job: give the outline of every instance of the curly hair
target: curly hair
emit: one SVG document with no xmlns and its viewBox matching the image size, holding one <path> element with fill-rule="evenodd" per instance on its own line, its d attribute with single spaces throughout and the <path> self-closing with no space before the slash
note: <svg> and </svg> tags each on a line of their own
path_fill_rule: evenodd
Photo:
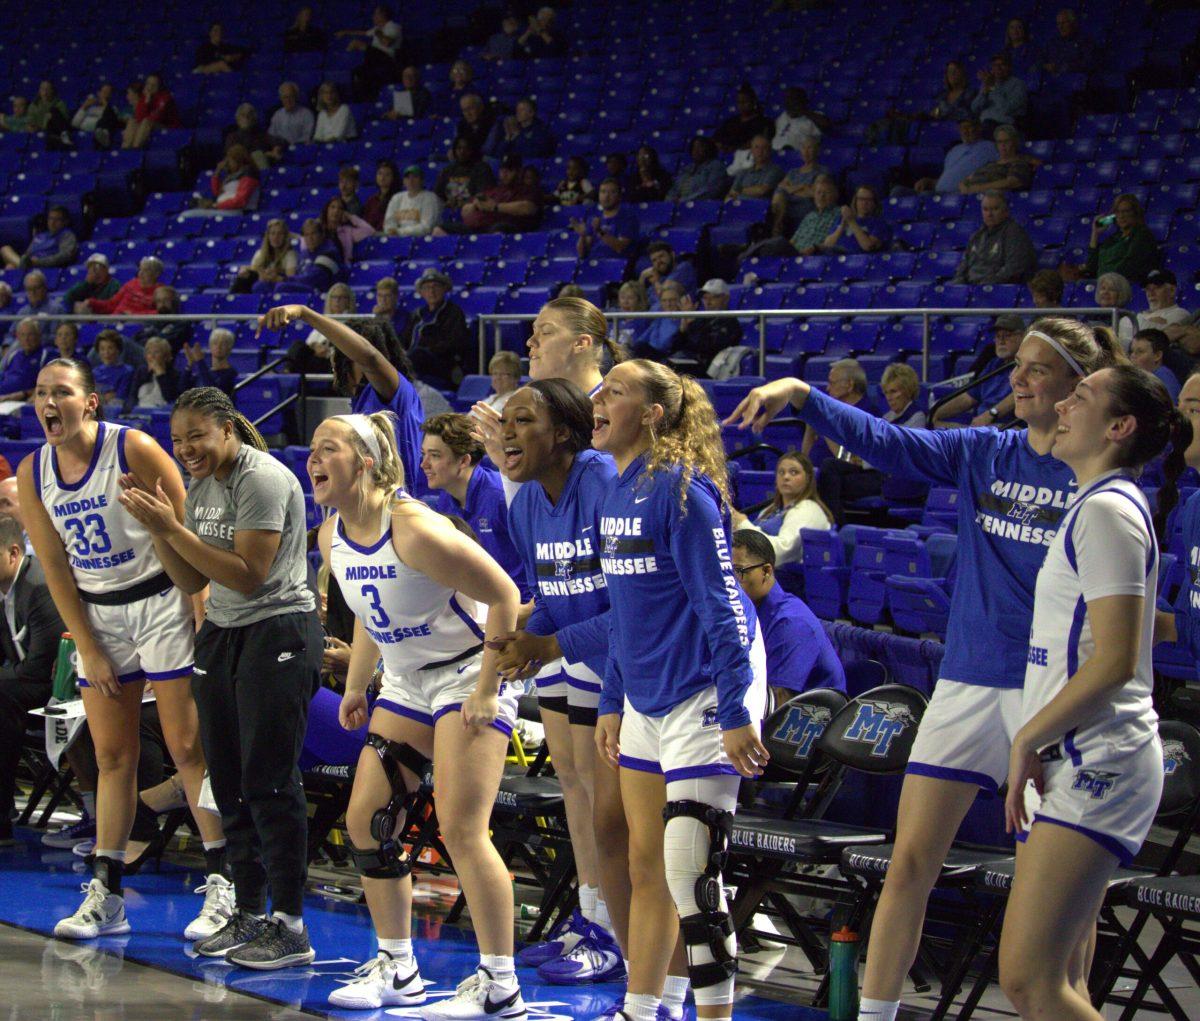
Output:
<svg viewBox="0 0 1200 1021">
<path fill-rule="evenodd" d="M 662 470 L 677 467 L 681 469 L 679 498 L 681 509 L 686 510 L 687 487 L 696 476 L 706 476 L 717 489 L 723 507 L 730 507 L 728 472 L 718 419 L 705 391 L 692 377 L 678 374 L 662 364 L 644 359 L 636 359 L 626 363 L 638 370 L 638 384 L 646 396 L 648 404 L 662 406 L 664 414 L 657 428 L 651 428 L 652 444 L 645 461 L 645 475 L 649 477 Z"/>
<path fill-rule="evenodd" d="M 344 325 L 353 330 L 383 354 L 405 379 L 412 381 L 415 375 L 411 362 L 393 326 L 386 321 L 372 317 L 345 321 Z M 356 392 L 353 376 L 353 361 L 334 347 L 332 357 L 333 371 L 337 392 L 352 397 Z"/>
</svg>

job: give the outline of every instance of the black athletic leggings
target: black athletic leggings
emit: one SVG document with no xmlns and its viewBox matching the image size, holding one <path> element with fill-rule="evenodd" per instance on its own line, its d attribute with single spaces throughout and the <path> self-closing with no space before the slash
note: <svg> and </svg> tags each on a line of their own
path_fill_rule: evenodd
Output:
<svg viewBox="0 0 1200 1021">
<path fill-rule="evenodd" d="M 287 613 L 241 627 L 219 627 L 206 620 L 196 638 L 193 692 L 199 715 L 200 733 L 216 803 L 221 811 L 238 906 L 259 915 L 265 911 L 268 884 L 274 910 L 298 916 L 302 912 L 303 890 L 307 872 L 307 811 L 298 762 L 306 729 L 308 705 L 320 682 L 324 638 L 316 611 Z"/>
</svg>

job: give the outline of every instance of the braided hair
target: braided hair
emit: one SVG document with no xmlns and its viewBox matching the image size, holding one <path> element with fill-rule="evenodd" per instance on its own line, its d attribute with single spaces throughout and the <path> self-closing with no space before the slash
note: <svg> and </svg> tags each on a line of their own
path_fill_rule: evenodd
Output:
<svg viewBox="0 0 1200 1021">
<path fill-rule="evenodd" d="M 242 442 L 264 452 L 268 449 L 266 442 L 253 424 L 235 407 L 231 398 L 223 391 L 214 387 L 197 387 L 185 391 L 176 401 L 173 413 L 190 410 L 197 412 L 213 419 L 222 425 L 228 423 L 232 425 L 234 432 Z"/>
</svg>

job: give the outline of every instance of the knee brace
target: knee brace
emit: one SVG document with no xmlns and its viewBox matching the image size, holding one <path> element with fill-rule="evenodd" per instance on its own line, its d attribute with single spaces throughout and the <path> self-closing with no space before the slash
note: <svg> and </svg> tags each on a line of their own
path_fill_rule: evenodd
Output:
<svg viewBox="0 0 1200 1021">
<path fill-rule="evenodd" d="M 411 861 L 406 853 L 401 851 L 393 841 L 387 841 L 374 849 L 361 849 L 350 843 L 349 847 L 350 853 L 356 867 L 362 876 L 375 879 L 398 879 L 411 874 Z"/>
<path fill-rule="evenodd" d="M 411 872 L 411 863 L 407 854 L 395 841 L 400 816 L 411 808 L 416 799 L 416 791 L 409 792 L 401 770 L 402 765 L 418 776 L 423 776 L 430 762 L 408 744 L 392 741 L 380 735 L 367 734 L 366 744 L 377 752 L 392 792 L 386 805 L 374 813 L 370 825 L 371 836 L 380 843 L 376 849 L 360 849 L 351 845 L 351 854 L 362 875 L 371 878 L 401 878 Z"/>
<path fill-rule="evenodd" d="M 689 977 L 697 990 L 730 982 L 736 972 L 736 960 L 731 949 L 734 933 L 722 886 L 722 873 L 727 860 L 733 820 L 733 814 L 701 802 L 689 800 L 669 801 L 663 810 L 665 824 L 676 818 L 692 818 L 707 828 L 709 841 L 702 872 L 694 881 L 694 897 L 698 912 L 681 914 L 680 925 L 689 960 Z"/>
</svg>

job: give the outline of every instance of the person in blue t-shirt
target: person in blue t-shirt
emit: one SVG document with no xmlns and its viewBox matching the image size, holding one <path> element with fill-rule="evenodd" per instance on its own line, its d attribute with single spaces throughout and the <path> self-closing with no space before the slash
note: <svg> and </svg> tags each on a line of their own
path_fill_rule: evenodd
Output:
<svg viewBox="0 0 1200 1021">
<path fill-rule="evenodd" d="M 1136 365 L 1155 376 L 1166 388 L 1173 404 L 1179 400 L 1181 385 L 1174 372 L 1163 361 L 1171 346 L 1170 341 L 1165 332 L 1157 328 L 1141 329 L 1133 336 L 1129 351 L 1130 360 Z"/>
<path fill-rule="evenodd" d="M 934 413 L 933 422 L 935 427 L 959 416 L 977 412 L 970 421 L 971 426 L 987 426 L 1007 423 L 1013 418 L 1014 399 L 1007 372 L 1001 372 L 948 400 Z M 1017 353 L 1025 328 L 1025 320 L 1014 314 L 1004 314 L 996 317 L 994 324 L 994 344 L 982 349 L 969 371 L 973 379 L 977 379 L 1005 366 Z"/>
<path fill-rule="evenodd" d="M 776 705 L 798 693 L 815 688 L 830 688 L 846 692 L 846 681 L 844 669 L 822 624 L 802 600 L 784 590 L 775 576 L 775 549 L 768 535 L 749 529 L 739 529 L 732 536 L 732 564 L 742 589 L 755 605 L 766 651 L 767 681 L 771 689 L 781 689 L 775 700 Z"/>
<path fill-rule="evenodd" d="M 915 959 L 927 898 L 958 827 L 981 788 L 995 792 L 1007 777 L 1010 743 L 1019 725 L 1036 576 L 1058 526 L 1077 493 L 1072 471 L 1050 454 L 1059 425 L 1055 405 L 1069 396 L 1081 378 L 1120 359 L 1119 345 L 1111 331 L 1064 318 L 1046 317 L 1035 321 L 1023 337 L 1010 378 L 1017 417 L 1026 423 L 1026 430 L 966 429 L 936 431 L 901 429 L 831 398 L 798 379 L 778 380 L 752 390 L 727 421 L 760 429 L 790 403 L 811 427 L 882 470 L 958 488 L 958 573 L 951 599 L 945 654 L 935 689 L 912 748 L 899 808 L 895 852 L 873 923 L 887 937 L 870 943 L 861 1006 L 885 1021 L 894 1021 L 905 976 Z"/>
<path fill-rule="evenodd" d="M 640 234 L 640 228 L 638 218 L 634 210 L 622 204 L 621 184 L 613 178 L 606 178 L 598 188 L 599 215 L 586 220 L 572 218 L 569 225 L 578 234 L 577 251 L 580 258 L 617 258 L 626 259 L 632 255 Z"/>
<path fill-rule="evenodd" d="M 1183 557 L 1187 565 L 1184 610 L 1160 607 L 1156 622 L 1155 641 L 1178 642 L 1200 663 L 1200 492 L 1192 494 L 1180 508 L 1180 546 L 1171 545 L 1171 552 Z M 1186 465 L 1200 471 L 1200 371 L 1189 376 L 1184 382 L 1180 391 L 1177 404 L 1178 408 L 1193 425 L 1193 438 L 1185 453 Z"/>
<path fill-rule="evenodd" d="M 422 423 L 423 442 L 420 466 L 429 492 L 424 501 L 439 512 L 460 517 L 470 525 L 481 545 L 517 584 L 523 604 L 531 598 L 531 592 L 525 570 L 510 534 L 509 517 L 502 483 L 498 470 L 480 463 L 484 455 L 483 445 L 473 434 L 472 420 L 465 414 L 444 413 L 433 416 Z"/>
<path fill-rule="evenodd" d="M 332 366 L 336 389 L 351 399 L 354 414 L 370 414 L 385 410 L 393 412 L 396 419 L 396 439 L 405 474 L 404 486 L 411 495 L 422 496 L 426 491 L 424 476 L 419 471 L 421 443 L 420 428 L 425 416 L 419 397 L 412 383 L 412 367 L 391 325 L 375 318 L 342 322 L 329 318 L 304 305 L 284 305 L 273 308 L 260 318 L 256 337 L 265 329 L 283 331 L 292 322 L 299 322 L 324 336 L 333 345 Z"/>
<path fill-rule="evenodd" d="M 607 767 L 618 768 L 628 824 L 632 892 L 629 929 L 629 985 L 619 1017 L 653 1017 L 663 993 L 672 947 L 661 935 L 672 905 L 678 913 L 698 1012 L 709 1017 L 731 1017 L 737 946 L 718 867 L 709 856 L 720 829 L 731 825 L 741 776 L 758 776 L 769 757 L 758 735 L 766 698 L 765 656 L 752 603 L 738 588 L 730 559 L 728 478 L 718 422 L 701 386 L 654 361 L 634 360 L 613 367 L 595 398 L 594 447 L 612 454 L 620 475 L 602 503 L 599 522 L 600 561 L 610 596 L 610 652 L 597 723 L 596 744 Z"/>
<path fill-rule="evenodd" d="M 880 214 L 879 199 L 875 188 L 870 185 L 859 185 L 850 203 L 841 207 L 841 220 L 817 247 L 823 252 L 830 253 L 864 254 L 888 250 L 892 237 L 892 229 Z"/>
</svg>

